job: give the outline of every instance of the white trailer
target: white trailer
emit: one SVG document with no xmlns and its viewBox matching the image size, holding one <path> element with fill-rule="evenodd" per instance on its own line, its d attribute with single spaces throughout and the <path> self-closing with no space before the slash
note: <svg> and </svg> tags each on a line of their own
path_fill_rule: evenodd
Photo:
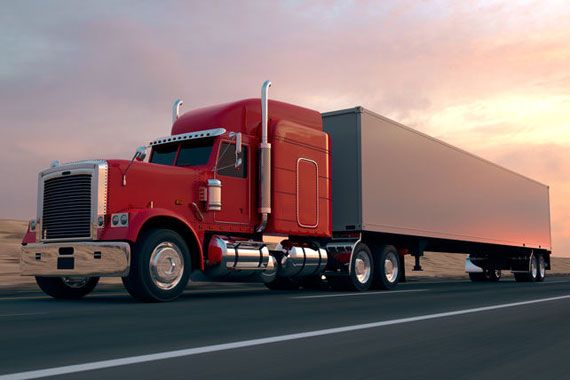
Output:
<svg viewBox="0 0 570 380">
<path fill-rule="evenodd" d="M 360 107 L 322 114 L 324 130 L 331 136 L 332 168 L 332 215 L 333 231 L 338 235 L 354 232 L 360 233 L 369 241 L 389 242 L 416 257 L 416 268 L 420 269 L 419 260 L 424 250 L 446 252 L 470 253 L 466 268 L 473 280 L 498 279 L 501 270 L 512 270 L 518 280 L 542 280 L 550 262 L 551 240 L 548 186 Z"/>
</svg>

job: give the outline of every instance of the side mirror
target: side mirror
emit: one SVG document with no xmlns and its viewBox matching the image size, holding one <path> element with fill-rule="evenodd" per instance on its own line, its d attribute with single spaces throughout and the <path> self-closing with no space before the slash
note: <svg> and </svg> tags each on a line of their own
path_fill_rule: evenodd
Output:
<svg viewBox="0 0 570 380">
<path fill-rule="evenodd" d="M 138 161 L 144 161 L 144 160 L 146 157 L 146 147 L 144 146 L 139 146 L 136 150 L 135 155 L 135 159 Z"/>
<path fill-rule="evenodd" d="M 240 167 L 241 166 L 243 162 L 242 155 L 242 134 L 237 132 L 236 136 L 236 140 L 235 159 L 235 163 L 234 165 L 236 169 Z"/>
</svg>

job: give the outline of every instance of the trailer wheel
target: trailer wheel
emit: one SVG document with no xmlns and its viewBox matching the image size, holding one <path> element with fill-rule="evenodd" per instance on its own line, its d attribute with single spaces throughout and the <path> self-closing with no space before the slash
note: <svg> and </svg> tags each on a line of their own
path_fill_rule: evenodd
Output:
<svg viewBox="0 0 570 380">
<path fill-rule="evenodd" d="M 543 254 L 537 256 L 538 265 L 537 272 L 537 276 L 536 281 L 539 282 L 543 282 L 545 278 L 546 274 L 546 264 L 545 259 Z"/>
<path fill-rule="evenodd" d="M 80 278 L 72 277 L 46 277 L 36 276 L 36 282 L 42 291 L 53 298 L 60 299 L 79 299 L 92 292 L 96 286 L 99 280 L 99 277 L 84 277 Z"/>
<path fill-rule="evenodd" d="M 149 232 L 136 243 L 133 252 L 130 270 L 128 276 L 122 278 L 123 283 L 128 292 L 136 299 L 147 302 L 162 302 L 175 300 L 183 291 L 188 283 L 191 267 L 191 260 L 187 245 L 180 235 L 172 230 L 162 229 L 156 229 Z"/>
<path fill-rule="evenodd" d="M 400 257 L 395 247 L 390 245 L 387 245 L 382 247 L 376 256 L 375 259 L 374 284 L 376 288 L 387 290 L 393 289 L 398 284 L 401 274 L 400 267 L 401 269 L 400 261 Z"/>
<path fill-rule="evenodd" d="M 492 282 L 496 282 L 500 281 L 502 274 L 501 270 L 499 269 L 490 268 L 487 272 L 486 275 L 487 279 Z"/>
<path fill-rule="evenodd" d="M 349 289 L 355 291 L 365 291 L 371 288 L 374 278 L 374 271 L 375 269 L 373 256 L 369 248 L 364 243 L 359 243 L 355 248 L 351 260 L 348 281 Z"/>
<path fill-rule="evenodd" d="M 539 273 L 538 265 L 539 267 L 537 256 L 532 254 L 529 259 L 529 272 L 515 272 L 514 275 L 516 282 L 534 282 L 538 280 L 538 271 Z"/>
</svg>

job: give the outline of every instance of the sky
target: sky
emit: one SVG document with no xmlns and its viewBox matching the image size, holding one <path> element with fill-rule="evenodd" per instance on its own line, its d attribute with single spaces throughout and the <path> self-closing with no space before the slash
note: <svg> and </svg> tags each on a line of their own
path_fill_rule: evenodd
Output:
<svg viewBox="0 0 570 380">
<path fill-rule="evenodd" d="M 360 105 L 535 179 L 550 185 L 553 246 L 554 255 L 570 256 L 570 26 L 570 3 L 566 1 L 280 1 L 54 1 L 15 1 L 3 3 L 0 15 L 0 181 L 0 218 L 31 219 L 35 215 L 37 173 L 56 159 L 63 162 L 91 158 L 130 158 L 137 146 L 169 133 L 172 101 L 182 97 L 185 110 L 259 95 L 260 84 L 266 79 L 273 80 L 270 97 L 325 112 Z"/>
</svg>

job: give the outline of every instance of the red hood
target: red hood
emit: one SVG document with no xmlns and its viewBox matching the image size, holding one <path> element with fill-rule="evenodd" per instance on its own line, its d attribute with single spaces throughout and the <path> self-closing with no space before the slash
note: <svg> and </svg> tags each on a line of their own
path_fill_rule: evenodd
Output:
<svg viewBox="0 0 570 380">
<path fill-rule="evenodd" d="M 185 210 L 197 197 L 200 185 L 204 184 L 211 172 L 205 166 L 195 168 L 170 166 L 134 161 L 126 173 L 126 186 L 123 186 L 123 176 L 130 161 L 126 160 L 108 160 L 109 171 L 108 176 L 108 186 L 107 213 L 110 214 L 133 209 L 147 208 L 151 203 L 153 207 L 159 208 L 174 209 L 182 204 Z"/>
</svg>

